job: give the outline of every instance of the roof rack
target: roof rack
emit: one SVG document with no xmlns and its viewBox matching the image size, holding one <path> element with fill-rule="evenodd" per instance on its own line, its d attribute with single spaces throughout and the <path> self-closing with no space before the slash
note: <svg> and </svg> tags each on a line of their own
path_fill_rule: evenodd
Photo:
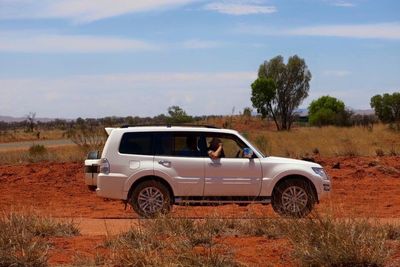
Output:
<svg viewBox="0 0 400 267">
<path fill-rule="evenodd" d="M 137 127 L 145 127 L 160 126 L 164 126 L 168 128 L 175 127 L 198 127 L 209 128 L 218 129 L 218 127 L 211 125 L 193 124 L 138 124 L 134 125 L 124 125 L 120 126 L 120 128 Z"/>
</svg>

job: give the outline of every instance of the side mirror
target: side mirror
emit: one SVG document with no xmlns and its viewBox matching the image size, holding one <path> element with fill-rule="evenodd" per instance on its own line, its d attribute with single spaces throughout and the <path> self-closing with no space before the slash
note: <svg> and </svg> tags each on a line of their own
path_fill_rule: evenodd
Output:
<svg viewBox="0 0 400 267">
<path fill-rule="evenodd" d="M 254 152 L 249 148 L 247 148 L 247 147 L 243 149 L 243 157 L 245 158 L 249 158 L 249 159 L 253 158 L 253 156 Z"/>
</svg>

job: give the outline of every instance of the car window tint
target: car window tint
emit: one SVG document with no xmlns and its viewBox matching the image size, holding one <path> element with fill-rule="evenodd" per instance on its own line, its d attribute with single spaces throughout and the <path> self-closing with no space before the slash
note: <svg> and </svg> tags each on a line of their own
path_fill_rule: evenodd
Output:
<svg viewBox="0 0 400 267">
<path fill-rule="evenodd" d="M 156 149 L 156 155 L 170 156 L 187 157 L 199 157 L 205 152 L 200 150 L 201 135 L 194 133 L 161 133 L 157 134 L 158 138 Z"/>
<path fill-rule="evenodd" d="M 122 137 L 119 149 L 119 152 L 125 154 L 151 155 L 153 155 L 153 134 L 149 133 L 124 133 Z"/>
</svg>

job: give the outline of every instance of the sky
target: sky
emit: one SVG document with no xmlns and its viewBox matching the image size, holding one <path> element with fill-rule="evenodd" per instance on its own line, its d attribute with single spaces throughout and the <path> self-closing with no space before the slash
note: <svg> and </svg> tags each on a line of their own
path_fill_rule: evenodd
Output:
<svg viewBox="0 0 400 267">
<path fill-rule="evenodd" d="M 190 115 L 237 114 L 247 107 L 251 107 L 251 84 L 257 77 L 259 64 L 281 54 L 286 61 L 290 56 L 297 55 L 304 59 L 312 74 L 309 97 L 304 100 L 299 108 L 307 108 L 311 101 L 321 96 L 328 95 L 341 99 L 349 107 L 355 109 L 370 109 L 370 99 L 373 95 L 400 91 L 400 0 L 234 0 L 228 1 L 206 0 L 0 0 L 0 115 L 19 117 L 35 111 L 37 117 L 62 118 L 96 118 L 108 116 L 154 116 L 167 113 L 168 106 L 178 105 Z"/>
</svg>

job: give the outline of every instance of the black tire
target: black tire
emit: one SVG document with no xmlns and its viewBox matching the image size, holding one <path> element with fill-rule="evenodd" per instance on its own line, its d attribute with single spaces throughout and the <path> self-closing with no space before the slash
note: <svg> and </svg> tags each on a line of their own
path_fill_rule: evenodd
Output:
<svg viewBox="0 0 400 267">
<path fill-rule="evenodd" d="M 154 217 L 160 214 L 165 214 L 169 212 L 171 208 L 171 196 L 169 191 L 165 185 L 157 181 L 153 180 L 150 180 L 142 182 L 135 187 L 130 198 L 129 202 L 132 207 L 136 213 L 143 217 L 150 218 Z"/>
<path fill-rule="evenodd" d="M 290 179 L 278 184 L 274 190 L 272 196 L 272 204 L 273 210 L 282 216 L 301 218 L 304 217 L 310 213 L 316 201 L 316 197 L 314 193 L 310 183 L 300 179 Z"/>
</svg>

